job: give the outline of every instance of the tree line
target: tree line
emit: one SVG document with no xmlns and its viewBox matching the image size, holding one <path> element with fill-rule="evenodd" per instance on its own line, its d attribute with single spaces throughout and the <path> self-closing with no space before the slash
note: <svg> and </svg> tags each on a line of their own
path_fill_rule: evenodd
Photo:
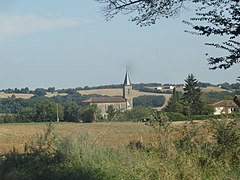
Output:
<svg viewBox="0 0 240 180">
<path fill-rule="evenodd" d="M 101 95 L 82 95 L 76 91 L 71 90 L 66 96 L 53 96 L 55 97 L 36 96 L 36 95 L 28 99 L 17 98 L 14 96 L 8 98 L 0 99 L 0 122 L 4 123 L 9 122 L 48 122 L 53 121 L 78 122 L 91 122 L 95 120 L 100 120 L 100 112 L 96 106 L 85 106 L 83 101 L 92 97 L 97 97 Z M 134 106 L 141 106 L 145 107 L 149 106 L 154 107 L 162 106 L 165 100 L 163 96 L 141 96 L 134 99 Z M 109 112 L 112 112 L 113 116 L 116 114 L 115 110 L 109 109 Z"/>
<path fill-rule="evenodd" d="M 101 95 L 82 95 L 74 89 L 67 89 L 68 94 L 65 96 L 55 96 L 50 98 L 40 95 L 36 95 L 28 99 L 17 98 L 14 96 L 0 100 L 0 122 L 39 122 L 54 121 L 77 122 L 87 122 L 107 120 L 122 121 L 141 121 L 142 119 L 146 119 L 151 115 L 153 107 L 161 107 L 164 103 L 166 99 L 162 96 L 141 96 L 133 99 L 134 107 L 133 111 L 119 112 L 111 106 L 108 107 L 108 119 L 103 119 L 97 106 L 84 106 L 83 100 L 93 97 L 97 97 Z M 165 112 L 174 119 L 177 119 L 176 116 L 180 119 L 197 115 L 212 115 L 214 110 L 210 104 L 223 99 L 232 99 L 236 94 L 240 94 L 239 90 L 232 92 L 225 91 L 221 92 L 214 92 L 202 93 L 201 88 L 202 84 L 197 81 L 197 80 L 192 73 L 185 80 L 184 91 L 183 93 L 175 90 L 174 88 L 173 94 L 167 105 L 163 110 Z"/>
</svg>

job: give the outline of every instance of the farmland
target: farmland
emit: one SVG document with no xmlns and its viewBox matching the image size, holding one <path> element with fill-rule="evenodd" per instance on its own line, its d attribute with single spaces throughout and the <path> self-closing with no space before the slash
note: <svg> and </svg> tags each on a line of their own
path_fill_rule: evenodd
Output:
<svg viewBox="0 0 240 180">
<path fill-rule="evenodd" d="M 154 142 L 154 136 L 153 132 L 151 128 L 141 123 L 132 123 L 93 123 L 89 124 L 79 123 L 55 123 L 55 133 L 60 137 L 69 137 L 73 138 L 81 134 L 88 134 L 92 141 L 96 143 L 105 143 L 112 147 L 122 146 L 126 146 L 131 140 L 138 140 L 142 139 L 143 141 L 150 142 Z M 4 154 L 4 151 L 8 151 L 15 147 L 20 151 L 23 151 L 24 143 L 28 142 L 34 138 L 35 138 L 37 134 L 43 133 L 46 123 L 28 123 L 24 124 L 0 124 L 0 154 Z"/>
<path fill-rule="evenodd" d="M 6 150 L 10 150 L 13 145 L 20 151 L 13 151 L 5 156 L 0 163 L 0 177 L 3 179 L 108 179 L 215 179 L 222 179 L 227 176 L 230 179 L 236 179 L 240 176 L 239 167 L 239 147 L 239 140 L 240 136 L 239 129 L 239 121 L 222 120 L 213 122 L 208 121 L 201 123 L 180 123 L 168 126 L 155 126 L 155 131 L 152 127 L 139 123 L 93 123 L 89 124 L 75 123 L 63 123 L 53 124 L 57 138 L 47 131 L 43 135 L 43 129 L 47 127 L 45 123 L 15 124 L 6 124 L 0 126 L 1 151 Z M 24 142 L 29 142 L 32 138 L 35 143 L 26 147 L 23 153 L 23 148 Z M 42 134 L 37 137 L 36 134 Z"/>
</svg>

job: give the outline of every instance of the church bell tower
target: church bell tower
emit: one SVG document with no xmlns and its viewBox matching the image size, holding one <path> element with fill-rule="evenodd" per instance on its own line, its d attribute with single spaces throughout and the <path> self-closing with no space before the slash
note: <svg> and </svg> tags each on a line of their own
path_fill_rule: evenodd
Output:
<svg viewBox="0 0 240 180">
<path fill-rule="evenodd" d="M 126 72 L 123 85 L 123 96 L 127 101 L 127 110 L 132 110 L 133 108 L 133 102 L 132 91 L 132 87 L 130 79 L 127 70 Z"/>
</svg>

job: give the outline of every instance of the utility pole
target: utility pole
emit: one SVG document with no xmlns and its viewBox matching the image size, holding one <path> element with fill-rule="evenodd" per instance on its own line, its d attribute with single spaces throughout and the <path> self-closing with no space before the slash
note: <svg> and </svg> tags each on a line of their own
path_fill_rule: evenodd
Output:
<svg viewBox="0 0 240 180">
<path fill-rule="evenodd" d="M 58 111 L 58 102 L 57 104 L 57 122 L 59 122 L 59 118 Z"/>
</svg>

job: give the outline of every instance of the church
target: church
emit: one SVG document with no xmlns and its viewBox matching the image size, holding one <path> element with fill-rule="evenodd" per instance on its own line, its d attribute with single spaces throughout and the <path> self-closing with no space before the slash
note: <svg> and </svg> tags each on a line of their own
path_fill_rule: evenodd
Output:
<svg viewBox="0 0 240 180">
<path fill-rule="evenodd" d="M 126 72 L 123 85 L 123 94 L 122 96 L 106 97 L 101 97 L 91 98 L 84 101 L 83 102 L 88 105 L 96 105 L 100 111 L 103 118 L 107 118 L 107 114 L 108 108 L 109 106 L 113 106 L 113 108 L 121 112 L 123 112 L 127 110 L 132 110 L 133 106 L 132 87 L 131 82 L 129 77 L 128 72 Z"/>
</svg>

